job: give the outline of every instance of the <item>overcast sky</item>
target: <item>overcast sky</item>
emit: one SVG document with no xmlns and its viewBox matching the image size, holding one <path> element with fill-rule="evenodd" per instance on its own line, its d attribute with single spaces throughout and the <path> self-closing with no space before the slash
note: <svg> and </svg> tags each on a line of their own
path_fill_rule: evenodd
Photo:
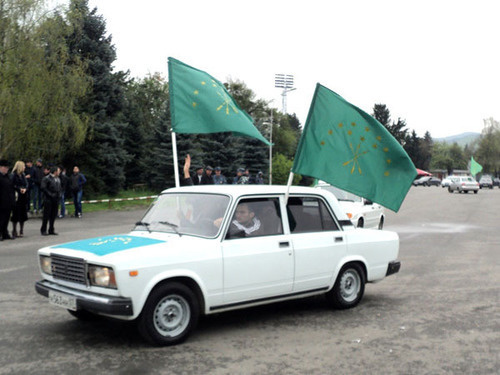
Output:
<svg viewBox="0 0 500 375">
<path fill-rule="evenodd" d="M 296 113 L 304 125 L 316 83 L 321 83 L 370 114 L 375 103 L 387 104 L 393 121 L 400 117 L 422 137 L 427 129 L 433 137 L 442 137 L 470 131 L 481 132 L 484 118 L 493 117 L 500 121 L 500 0 L 479 0 L 475 1 L 447 0 L 305 1 L 258 0 L 246 1 L 174 0 L 90 0 L 89 5 L 103 15 L 117 51 L 116 69 L 130 71 L 133 77 L 144 77 L 149 73 L 159 72 L 167 78 L 167 58 L 171 56 L 208 73 L 223 82 L 230 78 L 244 81 L 258 98 L 275 101 L 271 104 L 281 110 L 281 90 L 274 87 L 274 74 L 279 73 L 294 74 L 296 90 L 288 94 L 288 113 Z"/>
</svg>

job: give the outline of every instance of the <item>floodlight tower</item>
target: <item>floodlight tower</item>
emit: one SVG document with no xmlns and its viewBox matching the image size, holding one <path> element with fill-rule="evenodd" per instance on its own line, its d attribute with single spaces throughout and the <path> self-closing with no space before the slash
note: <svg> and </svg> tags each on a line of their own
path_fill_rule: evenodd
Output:
<svg viewBox="0 0 500 375">
<path fill-rule="evenodd" d="M 283 89 L 282 94 L 282 111 L 285 115 L 287 112 L 287 93 L 297 89 L 293 87 L 294 83 L 294 79 L 293 75 L 283 74 L 275 74 L 275 87 L 277 88 L 281 88 Z"/>
</svg>

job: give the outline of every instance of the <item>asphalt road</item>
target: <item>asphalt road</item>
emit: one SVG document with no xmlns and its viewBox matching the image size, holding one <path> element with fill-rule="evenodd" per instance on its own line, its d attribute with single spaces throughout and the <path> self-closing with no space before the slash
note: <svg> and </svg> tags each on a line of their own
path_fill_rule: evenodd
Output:
<svg viewBox="0 0 500 375">
<path fill-rule="evenodd" d="M 397 231 L 400 236 L 401 271 L 379 283 L 367 285 L 364 298 L 358 307 L 347 311 L 330 310 L 321 297 L 311 298 L 205 317 L 185 344 L 173 347 L 157 348 L 148 346 L 137 334 L 132 324 L 105 320 L 89 323 L 79 322 L 62 309 L 49 305 L 47 299 L 36 294 L 33 285 L 40 278 L 35 250 L 45 245 L 102 235 L 127 232 L 142 215 L 142 211 L 90 213 L 80 219 L 68 218 L 56 221 L 56 229 L 61 235 L 44 237 L 39 236 L 40 219 L 29 219 L 23 239 L 0 242 L 0 374 L 340 374 L 498 374 L 500 367 L 500 189 L 482 190 L 477 194 L 450 194 L 444 189 L 433 187 L 412 187 L 399 213 L 387 212 L 386 229 Z"/>
</svg>

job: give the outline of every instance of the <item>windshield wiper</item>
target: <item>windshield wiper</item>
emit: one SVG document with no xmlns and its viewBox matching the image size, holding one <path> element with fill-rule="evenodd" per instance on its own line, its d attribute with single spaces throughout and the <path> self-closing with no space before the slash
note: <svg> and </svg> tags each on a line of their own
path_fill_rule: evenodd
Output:
<svg viewBox="0 0 500 375">
<path fill-rule="evenodd" d="M 150 234 L 151 232 L 150 228 L 149 230 L 150 223 L 147 223 L 145 222 L 140 221 L 135 223 L 136 226 L 142 226 L 146 227 L 147 230 Z"/>
<path fill-rule="evenodd" d="M 170 226 L 175 232 L 180 238 L 181 236 L 181 235 L 179 231 L 177 230 L 178 226 L 178 225 L 165 221 L 160 221 L 157 223 L 164 225 Z"/>
</svg>

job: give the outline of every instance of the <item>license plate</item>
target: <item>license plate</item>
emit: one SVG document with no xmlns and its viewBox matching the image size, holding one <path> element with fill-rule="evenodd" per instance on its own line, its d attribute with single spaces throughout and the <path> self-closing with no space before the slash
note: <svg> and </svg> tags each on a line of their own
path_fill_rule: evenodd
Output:
<svg viewBox="0 0 500 375">
<path fill-rule="evenodd" d="M 77 311 L 76 297 L 75 297 L 57 292 L 51 291 L 49 291 L 49 303 L 58 306 L 74 311 Z"/>
</svg>

